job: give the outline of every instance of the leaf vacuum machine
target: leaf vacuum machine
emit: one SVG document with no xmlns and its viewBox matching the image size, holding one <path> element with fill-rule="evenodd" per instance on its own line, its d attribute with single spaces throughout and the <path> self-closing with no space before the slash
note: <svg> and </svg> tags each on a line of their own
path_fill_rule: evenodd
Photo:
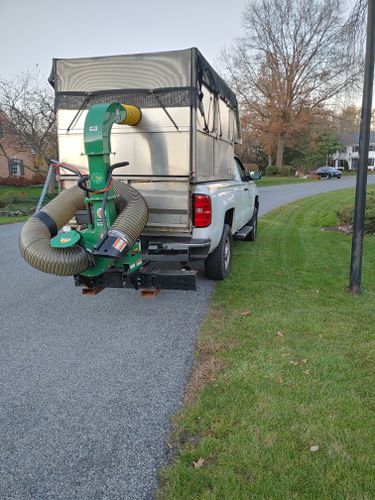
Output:
<svg viewBox="0 0 375 500">
<path fill-rule="evenodd" d="M 60 192 L 56 197 L 33 215 L 24 225 L 21 231 L 19 244 L 22 256 L 30 265 L 43 272 L 60 276 L 74 276 L 75 284 L 82 287 L 84 293 L 94 294 L 107 287 L 117 288 L 132 287 L 143 290 L 144 294 L 160 289 L 196 289 L 195 272 L 188 269 L 178 269 L 165 271 L 158 266 L 143 260 L 139 238 L 149 218 L 149 207 L 140 192 L 125 182 L 114 179 L 113 173 L 118 168 L 127 166 L 129 162 L 111 163 L 111 129 L 114 124 L 134 127 L 143 119 L 140 107 L 113 102 L 93 104 L 87 112 L 84 124 L 84 151 L 88 161 L 88 174 L 82 173 L 79 168 L 65 163 L 61 166 L 66 170 L 71 171 L 78 180 L 76 185 Z M 69 223 L 79 211 L 86 211 L 87 223 L 84 227 L 72 227 Z"/>
</svg>

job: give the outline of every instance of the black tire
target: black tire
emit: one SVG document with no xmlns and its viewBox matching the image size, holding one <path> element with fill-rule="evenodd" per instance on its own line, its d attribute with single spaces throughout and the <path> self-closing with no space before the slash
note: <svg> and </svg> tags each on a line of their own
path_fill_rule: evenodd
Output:
<svg viewBox="0 0 375 500">
<path fill-rule="evenodd" d="M 207 278 L 214 280 L 222 280 L 230 274 L 232 257 L 233 242 L 230 225 L 224 224 L 222 235 L 219 243 L 216 249 L 208 257 L 205 261 L 205 274 Z"/>
<path fill-rule="evenodd" d="M 254 211 L 252 217 L 248 223 L 249 226 L 250 224 L 253 228 L 251 232 L 243 239 L 246 241 L 255 241 L 257 236 L 258 215 L 258 206 L 254 206 Z"/>
</svg>

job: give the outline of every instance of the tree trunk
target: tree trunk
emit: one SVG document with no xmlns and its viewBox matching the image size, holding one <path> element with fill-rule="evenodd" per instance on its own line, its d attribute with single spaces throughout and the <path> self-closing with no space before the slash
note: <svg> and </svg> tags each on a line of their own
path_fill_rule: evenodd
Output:
<svg viewBox="0 0 375 500">
<path fill-rule="evenodd" d="M 276 167 L 278 168 L 282 167 L 283 163 L 283 158 L 285 143 L 285 139 L 283 134 L 280 134 L 278 139 L 277 154 L 276 163 Z"/>
<path fill-rule="evenodd" d="M 269 167 L 272 166 L 272 156 L 270 155 L 268 155 L 268 165 Z"/>
</svg>

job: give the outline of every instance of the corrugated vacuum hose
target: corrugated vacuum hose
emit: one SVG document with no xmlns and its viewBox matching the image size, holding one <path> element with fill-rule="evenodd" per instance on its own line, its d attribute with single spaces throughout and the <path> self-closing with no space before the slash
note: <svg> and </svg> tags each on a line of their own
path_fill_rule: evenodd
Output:
<svg viewBox="0 0 375 500">
<path fill-rule="evenodd" d="M 77 185 L 62 192 L 26 222 L 21 231 L 19 244 L 22 256 L 31 265 L 41 271 L 51 274 L 63 276 L 68 276 L 80 274 L 90 266 L 92 257 L 82 246 L 77 245 L 67 248 L 51 248 L 50 240 L 63 226 L 69 222 L 77 211 L 85 208 L 85 194 Z M 114 222 L 111 228 L 120 231 L 124 234 L 131 245 L 138 239 L 147 222 L 149 213 L 147 203 L 139 192 L 130 186 L 118 181 L 114 181 L 113 185 L 116 197 L 124 200 L 126 205 Z"/>
<path fill-rule="evenodd" d="M 149 215 L 149 209 L 147 203 L 140 193 L 129 185 L 115 180 L 113 186 L 117 197 L 126 201 L 126 206 L 115 220 L 109 232 L 110 233 L 111 229 L 121 231 L 129 243 L 129 247 L 132 247 L 139 237 L 144 228 L 147 223 Z"/>
</svg>

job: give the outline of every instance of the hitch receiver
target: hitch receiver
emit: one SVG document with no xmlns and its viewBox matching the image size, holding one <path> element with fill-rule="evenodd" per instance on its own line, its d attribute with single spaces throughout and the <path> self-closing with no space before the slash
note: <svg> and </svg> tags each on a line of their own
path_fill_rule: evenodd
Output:
<svg viewBox="0 0 375 500">
<path fill-rule="evenodd" d="M 120 269 L 110 269 L 97 277 L 90 277 L 79 275 L 74 277 L 76 286 L 85 287 L 90 290 L 109 288 L 133 288 L 141 290 L 144 297 L 143 291 L 161 290 L 196 290 L 196 271 L 180 269 L 164 269 L 159 265 L 160 263 L 153 262 L 147 264 L 140 268 L 129 274 L 125 273 Z M 83 292 L 88 294 L 90 292 Z"/>
</svg>

